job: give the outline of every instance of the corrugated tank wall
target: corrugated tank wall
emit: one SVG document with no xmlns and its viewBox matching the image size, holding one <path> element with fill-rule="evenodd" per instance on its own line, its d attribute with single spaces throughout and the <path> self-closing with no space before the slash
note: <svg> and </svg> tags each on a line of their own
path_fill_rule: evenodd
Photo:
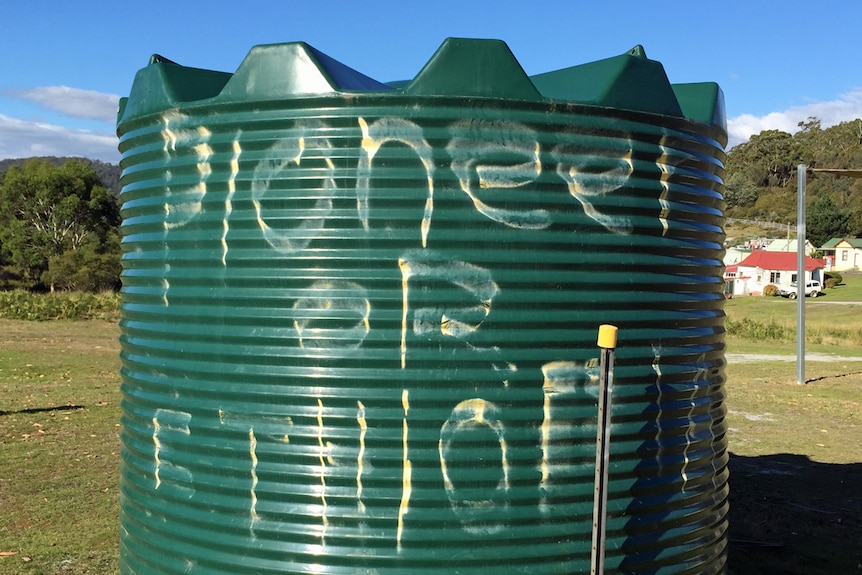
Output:
<svg viewBox="0 0 862 575">
<path fill-rule="evenodd" d="M 715 84 L 670 85 L 660 63 L 647 59 L 640 46 L 621 56 L 529 78 L 503 42 L 449 39 L 413 80 L 392 89 L 301 43 L 255 47 L 234 74 L 187 68 L 156 56 L 138 74 L 117 118 L 123 173 L 121 561 L 123 574 L 583 573 L 589 571 L 597 406 L 597 327 L 604 322 L 619 326 L 612 422 L 606 573 L 718 573 L 724 571 L 727 499 L 722 257 L 724 98 Z"/>
</svg>

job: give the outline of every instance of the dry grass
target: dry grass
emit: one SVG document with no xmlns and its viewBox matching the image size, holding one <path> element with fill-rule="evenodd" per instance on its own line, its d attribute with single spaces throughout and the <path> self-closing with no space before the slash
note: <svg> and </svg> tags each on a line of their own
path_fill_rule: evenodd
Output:
<svg viewBox="0 0 862 575">
<path fill-rule="evenodd" d="M 102 574 L 116 573 L 118 567 L 117 549 L 118 483 L 119 362 L 116 324 L 105 322 L 55 322 L 43 323 L 0 320 L 0 471 L 0 554 L 0 573 L 5 575 Z"/>
<path fill-rule="evenodd" d="M 119 366 L 116 324 L 104 322 L 28 322 L 0 319 L 0 511 L 0 575 L 71 575 L 116 573 L 118 566 L 118 476 Z M 732 456 L 729 570 L 732 575 L 857 573 L 862 560 L 862 493 L 862 360 L 849 362 L 808 363 L 809 385 L 796 385 L 794 363 L 732 364 L 728 370 L 729 443 Z M 792 344 L 782 344 L 792 353 Z"/>
<path fill-rule="evenodd" d="M 794 354 L 797 329 L 797 301 L 778 297 L 749 296 L 735 298 L 726 302 L 727 325 L 732 353 L 761 352 Z M 805 303 L 806 347 L 810 346 L 809 351 L 862 357 L 862 275 L 847 275 L 844 279 L 844 284 L 836 288 L 826 290 L 824 297 L 806 298 Z"/>
<path fill-rule="evenodd" d="M 778 362 L 732 366 L 728 369 L 729 443 L 731 453 L 730 568 L 732 575 L 811 574 L 855 573 L 862 571 L 862 495 L 859 490 L 862 479 L 862 361 L 853 362 L 808 363 L 806 375 L 810 383 L 803 385 L 795 384 L 795 364 Z"/>
</svg>

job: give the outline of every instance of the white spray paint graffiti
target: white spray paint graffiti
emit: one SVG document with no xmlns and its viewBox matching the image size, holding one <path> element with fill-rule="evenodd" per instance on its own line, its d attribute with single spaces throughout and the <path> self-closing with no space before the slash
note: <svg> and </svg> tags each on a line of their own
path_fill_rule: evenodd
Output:
<svg viewBox="0 0 862 575">
<path fill-rule="evenodd" d="M 226 267 L 228 250 L 227 236 L 229 231 L 229 222 L 233 209 L 233 198 L 236 192 L 236 179 L 239 173 L 239 161 L 242 151 L 240 140 L 242 132 L 238 131 L 232 145 L 233 149 L 233 155 L 230 161 L 230 173 L 228 181 L 228 193 L 225 202 L 225 215 L 223 225 L 223 231 L 221 240 L 222 248 L 222 265 Z"/>
<path fill-rule="evenodd" d="M 404 528 L 404 517 L 408 513 L 412 491 L 412 464 L 409 457 L 409 443 L 408 439 L 409 429 L 408 421 L 409 409 L 409 390 L 402 390 L 402 407 L 403 411 L 402 428 L 402 493 L 399 506 L 396 539 L 396 544 L 399 551 L 401 550 L 401 546 Z"/>
<path fill-rule="evenodd" d="M 220 425 L 229 427 L 240 433 L 247 434 L 249 461 L 249 507 L 248 511 L 249 525 L 249 533 L 252 538 L 256 537 L 256 529 L 263 518 L 258 512 L 258 496 L 257 491 L 259 483 L 258 469 L 261 462 L 258 452 L 258 442 L 267 442 L 285 445 L 290 443 L 289 432 L 293 425 L 292 419 L 288 417 L 276 417 L 258 414 L 242 414 L 218 409 L 218 417 Z"/>
<path fill-rule="evenodd" d="M 250 474 L 252 482 L 249 492 L 250 492 L 250 532 L 254 535 L 254 528 L 259 520 L 259 516 L 257 512 L 257 494 L 256 492 L 259 480 L 257 473 L 258 460 L 256 452 L 257 446 L 257 439 L 254 432 L 254 427 L 249 427 L 249 452 L 251 463 L 251 469 Z"/>
<path fill-rule="evenodd" d="M 172 128 L 173 124 L 185 125 L 189 117 L 174 110 L 163 114 L 162 119 L 164 126 L 161 133 L 163 141 L 163 154 L 169 163 L 179 157 L 178 152 L 190 148 L 195 154 L 198 182 L 192 185 L 172 185 L 173 174 L 170 169 L 166 170 L 165 202 L 162 207 L 164 214 L 163 226 L 165 240 L 170 231 L 183 227 L 202 212 L 204 198 L 207 192 L 207 181 L 212 173 L 210 161 L 214 151 L 208 143 L 212 135 L 211 131 L 205 127 L 199 126 L 192 129 L 184 128 Z M 162 277 L 162 302 L 165 307 L 169 307 L 169 297 L 170 283 L 168 279 L 170 268 L 168 258 L 170 250 L 166 240 L 164 246 L 164 267 Z"/>
<path fill-rule="evenodd" d="M 473 398 L 459 403 L 453 409 L 449 418 L 442 426 L 438 446 L 440 464 L 445 488 L 452 510 L 461 522 L 464 530 L 473 534 L 492 534 L 498 532 L 505 527 L 505 522 L 501 521 L 509 507 L 508 493 L 510 489 L 509 476 L 509 467 L 505 428 L 500 419 L 500 410 L 496 405 L 480 398 Z M 486 499 L 477 499 L 473 488 L 456 485 L 451 477 L 450 468 L 459 436 L 470 436 L 482 427 L 490 430 L 496 438 L 499 446 L 500 477 L 495 487 Z"/>
<path fill-rule="evenodd" d="M 681 473 L 683 480 L 682 490 L 686 491 L 688 487 L 689 475 L 689 467 L 691 463 L 691 459 L 690 452 L 696 439 L 696 433 L 697 423 L 694 414 L 696 406 L 696 396 L 698 395 L 700 387 L 708 383 L 708 371 L 705 366 L 706 364 L 706 353 L 701 353 L 696 361 L 697 370 L 692 382 L 691 395 L 689 399 L 688 423 L 685 434 L 686 444 L 684 451 L 684 465 Z"/>
<path fill-rule="evenodd" d="M 359 449 L 356 460 L 357 465 L 356 478 L 357 487 L 356 492 L 357 505 L 359 513 L 365 513 L 366 508 L 363 499 L 363 489 L 362 476 L 366 466 L 365 455 L 365 440 L 368 428 L 366 417 L 366 410 L 364 405 L 361 401 L 357 401 L 357 423 L 359 427 Z"/>
<path fill-rule="evenodd" d="M 448 337 L 463 338 L 476 331 L 490 314 L 492 300 L 500 290 L 488 270 L 469 263 L 448 259 L 441 254 L 416 250 L 406 253 L 398 262 L 402 277 L 402 318 L 401 341 L 401 366 L 406 368 L 410 285 L 411 281 L 425 280 L 449 283 L 459 287 L 468 293 L 471 301 L 462 306 L 442 307 L 420 307 L 413 310 L 413 333 L 418 335 L 438 333 Z"/>
<path fill-rule="evenodd" d="M 331 158 L 332 146 L 328 139 L 319 137 L 318 133 L 325 132 L 323 123 L 318 120 L 310 120 L 296 124 L 296 135 L 280 140 L 267 151 L 265 158 L 258 163 L 253 173 L 251 195 L 259 227 L 267 243 L 280 252 L 294 253 L 305 249 L 324 228 L 326 219 L 333 207 L 332 199 L 338 187 L 333 177 L 334 165 Z M 310 210 L 290 216 L 289 220 L 300 222 L 293 227 L 285 229 L 271 227 L 263 204 L 269 195 L 285 202 L 304 195 L 295 193 L 293 199 L 287 185 L 306 181 L 299 176 L 317 172 L 322 169 L 322 187 L 314 189 L 313 196 L 322 193 Z M 304 172 L 300 172 L 304 163 L 313 165 Z"/>
<path fill-rule="evenodd" d="M 172 128 L 172 124 L 177 123 L 181 125 L 187 123 L 188 117 L 174 110 L 164 114 L 162 118 L 164 125 L 162 133 L 164 143 L 163 152 L 169 162 L 178 157 L 178 149 L 182 151 L 191 148 L 195 155 L 198 180 L 195 184 L 182 186 L 169 185 L 173 179 L 171 171 L 166 172 L 166 178 L 169 184 L 165 186 L 166 201 L 164 205 L 165 218 L 164 225 L 166 230 L 179 228 L 184 226 L 202 211 L 202 203 L 207 191 L 207 181 L 212 173 L 211 159 L 213 150 L 209 143 L 212 133 L 208 128 L 201 126 L 192 129 Z"/>
<path fill-rule="evenodd" d="M 504 121 L 473 120 L 459 122 L 449 127 L 454 136 L 446 148 L 452 160 L 451 167 L 458 178 L 461 190 L 468 195 L 477 211 L 492 220 L 513 228 L 524 229 L 541 229 L 551 225 L 551 215 L 546 209 L 512 210 L 493 206 L 495 191 L 519 188 L 525 188 L 525 194 L 531 193 L 528 186 L 541 175 L 542 165 L 536 133 L 522 124 Z M 500 156 L 510 159 L 512 163 L 501 163 Z"/>
<path fill-rule="evenodd" d="M 297 300 L 293 307 L 295 311 L 294 327 L 297 333 L 300 348 L 306 349 L 306 342 L 311 341 L 310 348 L 359 348 L 371 329 L 369 321 L 371 306 L 364 287 L 354 282 L 342 281 L 335 282 L 325 281 L 317 281 L 308 288 L 314 295 Z"/>
<path fill-rule="evenodd" d="M 363 153 L 358 161 L 356 187 L 358 216 L 364 228 L 369 230 L 369 195 L 373 161 L 382 146 L 391 142 L 403 144 L 409 147 L 415 152 L 422 163 L 427 176 L 427 197 L 425 203 L 424 213 L 420 226 L 421 241 L 424 248 L 427 244 L 427 238 L 430 228 L 433 210 L 434 168 L 432 148 L 424 138 L 422 128 L 413 122 L 400 118 L 382 118 L 369 124 L 365 119 L 360 117 L 358 122 L 362 132 L 361 148 Z"/>
<path fill-rule="evenodd" d="M 432 148 L 421 125 L 403 118 L 384 117 L 376 119 L 357 118 L 361 139 L 355 169 L 356 220 L 367 233 L 372 232 L 371 188 L 376 169 L 386 169 L 386 145 L 406 146 L 421 164 L 423 215 L 418 225 L 421 248 L 404 252 L 397 262 L 401 280 L 400 367 L 407 369 L 409 337 L 443 342 L 456 340 L 484 357 L 495 356 L 490 366 L 504 375 L 503 389 L 518 368 L 491 353 L 500 350 L 474 347 L 469 342 L 488 319 L 500 288 L 489 269 L 428 249 L 434 206 L 436 178 L 443 168 L 436 167 L 434 155 L 444 153 L 458 184 L 435 193 L 466 194 L 477 214 L 513 230 L 543 230 L 553 225 L 556 211 L 537 206 L 535 185 L 557 182 L 572 205 L 613 234 L 632 234 L 632 219 L 603 211 L 605 200 L 628 185 L 634 169 L 631 148 L 618 157 L 589 155 L 574 145 L 560 144 L 543 151 L 536 131 L 521 123 L 496 120 L 465 120 L 449 125 L 447 146 Z M 285 137 L 263 152 L 258 149 L 249 195 L 260 234 L 272 249 L 283 254 L 305 254 L 326 229 L 342 187 L 350 188 L 350 169 L 339 162 L 340 178 L 336 178 L 336 154 L 326 122 L 317 119 L 298 121 Z M 441 428 L 438 449 L 442 482 L 453 513 L 468 534 L 494 534 L 505 527 L 511 486 L 506 433 L 499 407 L 481 397 L 458 402 Z M 291 309 L 298 347 L 306 351 L 360 349 L 371 332 L 372 304 L 368 289 L 355 280 L 311 280 L 305 291 L 313 295 L 296 298 Z M 538 491 L 540 512 L 547 516 L 563 470 L 557 462 L 567 458 L 553 442 L 567 422 L 554 403 L 577 392 L 597 395 L 595 362 L 554 361 L 542 365 L 543 393 Z M 165 235 L 178 231 L 203 212 L 214 153 L 208 128 L 176 128 L 190 120 L 177 112 L 163 115 L 163 153 L 172 162 L 178 158 L 177 150 L 193 150 L 200 182 L 189 186 L 173 186 L 171 170 L 166 170 Z M 451 463 L 457 456 L 459 439 L 472 433 L 491 432 L 499 449 L 500 480 L 481 498 L 458 485 Z M 193 479 L 188 469 L 170 463 L 171 441 L 190 434 L 190 414 L 169 410 L 157 410 L 153 423 L 155 489 L 168 483 L 192 497 Z M 249 518 L 252 534 L 262 518 L 258 513 L 259 447 L 273 440 L 288 445 L 291 421 L 248 414 L 239 424 L 247 427 L 249 462 Z M 320 546 L 324 545 L 330 525 L 327 476 L 337 463 L 336 446 L 326 438 L 324 397 L 318 397 L 314 431 L 318 486 L 314 486 L 320 512 Z M 395 544 L 400 552 L 413 492 L 413 466 L 410 456 L 410 394 L 402 389 L 401 490 L 397 513 L 391 509 Z M 242 132 L 238 130 L 231 145 L 221 237 L 221 265 L 228 267 L 229 220 L 233 216 L 242 156 L 254 146 L 241 146 Z M 366 442 L 372 410 L 356 400 L 356 504 L 358 513 L 367 514 L 363 481 L 371 468 Z M 663 149 L 658 168 L 662 171 L 661 226 L 667 231 L 670 154 Z M 447 297 L 425 304 L 421 290 L 448 290 Z M 168 305 L 168 261 L 166 248 L 163 300 Z M 296 199 L 315 203 L 303 213 L 290 203 Z M 660 350 L 653 365 L 661 393 Z M 685 438 L 693 440 L 694 422 L 692 418 Z M 682 478 L 687 481 L 688 446 Z M 543 205 L 561 205 L 542 197 Z M 219 412 L 223 424 L 232 416 Z"/>
<path fill-rule="evenodd" d="M 624 157 L 612 158 L 580 154 L 561 144 L 553 150 L 552 155 L 557 161 L 557 173 L 565 182 L 569 192 L 582 206 L 585 214 L 613 233 L 627 235 L 632 233 L 632 225 L 629 217 L 608 215 L 599 211 L 593 204 L 593 199 L 613 193 L 624 187 L 632 173 L 633 169 L 630 149 Z"/>
<path fill-rule="evenodd" d="M 178 465 L 171 460 L 174 451 L 173 442 L 190 435 L 189 424 L 192 416 L 185 412 L 167 409 L 156 409 L 152 422 L 153 426 L 154 462 L 154 488 L 159 489 L 164 484 L 169 484 L 175 489 L 189 498 L 194 494 L 192 473 L 185 467 Z"/>
<path fill-rule="evenodd" d="M 566 480 L 566 461 L 572 457 L 572 439 L 569 434 L 572 423 L 556 404 L 585 394 L 597 398 L 599 394 L 598 384 L 599 378 L 598 358 L 594 358 L 585 362 L 565 361 L 550 362 L 542 366 L 543 380 L 543 416 L 540 432 L 540 443 L 542 455 L 540 466 L 540 493 L 539 510 L 544 515 L 550 514 L 551 500 L 560 490 L 560 483 Z M 590 426 L 589 431 L 594 434 L 594 426 Z"/>
<path fill-rule="evenodd" d="M 282 253 L 301 253 L 324 230 L 339 188 L 335 178 L 334 147 L 328 136 L 329 124 L 319 119 L 298 120 L 287 136 L 274 143 L 257 162 L 251 178 L 251 197 L 261 234 L 270 246 Z M 532 189 L 545 169 L 536 131 L 520 123 L 497 120 L 463 120 L 447 127 L 451 137 L 445 148 L 452 172 L 458 177 L 458 186 L 469 198 L 477 212 L 491 220 L 515 229 L 545 229 L 553 223 L 553 212 L 543 208 L 512 209 L 493 205 L 502 193 L 523 189 L 518 201 L 528 207 L 536 198 Z M 402 118 L 384 117 L 371 121 L 361 117 L 356 120 L 361 134 L 360 153 L 355 170 L 355 186 L 358 220 L 367 231 L 370 226 L 369 196 L 376 158 L 384 145 L 395 143 L 409 147 L 422 164 L 427 188 L 423 216 L 419 225 L 422 248 L 427 246 L 434 208 L 435 180 L 434 151 L 419 124 Z M 163 153 L 171 166 L 181 164 L 180 154 L 189 149 L 194 153 L 198 177 L 195 184 L 176 186 L 171 167 L 165 170 L 164 231 L 180 229 L 203 212 L 203 202 L 213 170 L 212 131 L 202 126 L 187 128 L 192 119 L 177 111 L 163 114 Z M 593 205 L 593 199 L 622 189 L 632 172 L 631 151 L 616 159 L 581 153 L 577 147 L 563 144 L 551 149 L 550 156 L 571 197 L 579 202 L 587 216 L 616 234 L 631 234 L 631 224 L 627 217 L 604 214 Z M 227 238 L 243 148 L 241 129 L 233 138 L 221 239 L 223 266 L 229 249 Z M 300 213 L 295 207 L 269 208 L 280 202 L 283 207 L 304 199 L 314 199 L 314 206 Z M 304 187 L 292 190 L 300 182 Z"/>
</svg>

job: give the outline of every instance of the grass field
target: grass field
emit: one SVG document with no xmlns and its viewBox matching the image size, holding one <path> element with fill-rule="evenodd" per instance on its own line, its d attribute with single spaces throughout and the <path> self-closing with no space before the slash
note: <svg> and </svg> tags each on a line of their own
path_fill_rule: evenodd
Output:
<svg viewBox="0 0 862 575">
<path fill-rule="evenodd" d="M 729 336 L 728 341 L 729 353 L 778 353 L 795 354 L 797 310 L 798 301 L 780 297 L 754 297 L 737 297 L 726 302 Z M 805 298 L 806 334 L 806 351 L 862 357 L 862 275 L 847 275 L 840 286 L 826 290 L 821 298 Z"/>
<path fill-rule="evenodd" d="M 862 572 L 862 469 L 862 364 L 862 360 L 850 362 L 808 362 L 806 373 L 809 385 L 795 384 L 795 364 L 791 362 L 772 362 L 730 365 L 728 371 L 729 444 L 731 452 L 730 571 L 731 575 L 814 574 L 845 574 Z"/>
<path fill-rule="evenodd" d="M 808 363 L 808 385 L 796 385 L 793 362 L 740 363 L 728 366 L 728 411 L 731 483 L 729 574 L 733 575 L 802 574 L 811 575 L 862 572 L 862 379 L 862 355 L 857 344 L 826 329 L 858 330 L 862 323 L 860 308 L 825 304 L 862 287 L 858 275 L 819 301 L 807 301 L 810 333 L 823 330 L 821 343 L 810 345 L 830 354 L 859 360 Z M 118 452 L 119 388 L 118 327 L 113 323 L 92 320 L 84 322 L 32 322 L 0 320 L 0 575 L 51 575 L 114 574 L 118 568 Z M 728 302 L 727 312 L 732 320 L 793 326 L 795 303 L 777 298 L 739 298 Z M 737 334 L 728 338 L 730 353 L 794 353 L 794 344 L 785 337 L 774 340 L 753 340 Z"/>
<path fill-rule="evenodd" d="M 4 575 L 45 574 L 111 574 L 117 572 L 118 463 L 119 380 L 118 329 L 114 323 L 96 321 L 78 322 L 33 322 L 0 320 L 0 554 L 0 572 Z"/>
<path fill-rule="evenodd" d="M 827 362 L 806 361 L 805 385 L 796 384 L 796 362 L 731 363 L 728 368 L 729 443 L 731 452 L 731 492 L 729 572 L 734 575 L 862 573 L 862 495 L 858 487 L 862 482 L 862 275 L 848 275 L 841 286 L 826 290 L 826 296 L 806 299 L 806 354 L 822 354 L 859 360 Z M 795 356 L 797 301 L 778 297 L 746 297 L 727 301 L 728 323 L 744 327 L 727 338 L 729 354 L 774 354 Z"/>
</svg>

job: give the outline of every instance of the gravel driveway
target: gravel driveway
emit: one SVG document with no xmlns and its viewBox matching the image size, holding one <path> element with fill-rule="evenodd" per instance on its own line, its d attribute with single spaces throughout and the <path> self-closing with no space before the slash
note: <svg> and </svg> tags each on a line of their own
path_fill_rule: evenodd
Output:
<svg viewBox="0 0 862 575">
<path fill-rule="evenodd" d="M 748 354 L 740 353 L 728 353 L 726 356 L 728 363 L 749 363 L 765 361 L 781 361 L 794 362 L 798 359 L 796 355 Z M 855 357 L 837 356 L 820 353 L 806 353 L 806 361 L 819 362 L 862 362 L 862 357 Z"/>
</svg>

